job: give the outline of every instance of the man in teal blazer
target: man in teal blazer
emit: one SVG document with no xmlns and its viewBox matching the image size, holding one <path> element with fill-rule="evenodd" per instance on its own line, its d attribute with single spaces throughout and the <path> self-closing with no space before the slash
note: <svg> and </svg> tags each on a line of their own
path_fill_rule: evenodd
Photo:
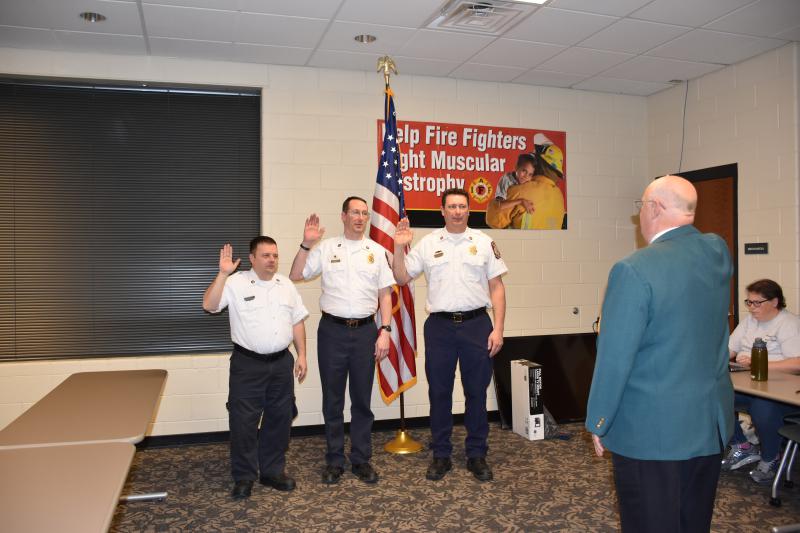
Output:
<svg viewBox="0 0 800 533">
<path fill-rule="evenodd" d="M 610 273 L 602 313 L 596 364 L 587 409 L 586 428 L 592 433 L 596 452 L 600 456 L 606 448 L 611 450 L 623 532 L 682 532 L 709 531 L 722 453 L 733 431 L 733 391 L 728 370 L 728 312 L 732 264 L 726 244 L 718 235 L 700 233 L 693 225 L 697 194 L 691 183 L 677 176 L 666 176 L 651 182 L 642 196 L 639 215 L 642 235 L 649 245 L 615 264 Z"/>
</svg>

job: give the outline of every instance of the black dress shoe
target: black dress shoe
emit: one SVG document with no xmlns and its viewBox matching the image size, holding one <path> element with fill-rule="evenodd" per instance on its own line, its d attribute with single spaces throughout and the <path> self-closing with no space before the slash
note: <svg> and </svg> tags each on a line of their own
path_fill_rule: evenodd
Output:
<svg viewBox="0 0 800 533">
<path fill-rule="evenodd" d="M 232 490 L 231 495 L 234 499 L 242 499 L 250 497 L 252 491 L 253 481 L 249 480 L 239 480 L 241 481 L 236 481 Z"/>
<path fill-rule="evenodd" d="M 322 482 L 325 484 L 335 484 L 339 482 L 344 470 L 343 468 L 331 465 L 326 465 L 326 466 L 322 473 Z"/>
<path fill-rule="evenodd" d="M 488 481 L 493 479 L 493 474 L 484 457 L 477 457 L 475 458 L 468 458 L 466 466 L 469 471 L 472 472 L 475 478 L 481 481 Z"/>
<path fill-rule="evenodd" d="M 426 478 L 430 480 L 439 480 L 443 478 L 447 472 L 452 469 L 452 463 L 450 458 L 440 458 L 434 457 L 427 470 L 426 474 Z"/>
<path fill-rule="evenodd" d="M 377 483 L 378 479 L 378 475 L 369 463 L 353 464 L 352 467 L 352 471 L 360 481 L 372 484 Z"/>
<path fill-rule="evenodd" d="M 293 491 L 296 485 L 295 480 L 282 472 L 275 476 L 261 476 L 259 480 L 261 484 L 268 486 L 280 491 Z"/>
</svg>

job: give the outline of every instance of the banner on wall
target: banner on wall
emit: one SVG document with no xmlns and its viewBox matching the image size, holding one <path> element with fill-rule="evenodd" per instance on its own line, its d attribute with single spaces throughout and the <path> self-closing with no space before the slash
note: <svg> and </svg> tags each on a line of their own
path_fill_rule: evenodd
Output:
<svg viewBox="0 0 800 533">
<path fill-rule="evenodd" d="M 418 227 L 439 227 L 443 225 L 440 209 L 442 192 L 450 188 L 462 188 L 469 193 L 470 213 L 469 226 L 475 228 L 516 229 L 567 229 L 566 182 L 566 132 L 548 130 L 427 122 L 397 121 L 397 138 L 407 214 L 412 225 Z M 378 152 L 382 151 L 385 129 L 383 120 L 377 120 L 377 136 Z M 515 172 L 519 161 L 521 172 Z"/>
</svg>

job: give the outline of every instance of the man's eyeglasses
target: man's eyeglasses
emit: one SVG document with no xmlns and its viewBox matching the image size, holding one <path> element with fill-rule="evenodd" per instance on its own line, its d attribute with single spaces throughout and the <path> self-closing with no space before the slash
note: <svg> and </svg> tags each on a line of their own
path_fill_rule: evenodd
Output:
<svg viewBox="0 0 800 533">
<path fill-rule="evenodd" d="M 768 299 L 760 300 L 753 300 L 745 299 L 744 302 L 747 307 L 753 307 L 757 308 L 761 306 L 764 302 L 768 301 Z"/>
<path fill-rule="evenodd" d="M 655 203 L 655 201 L 653 200 L 638 200 L 633 202 L 637 210 L 641 210 L 644 204 L 651 203 Z"/>
</svg>

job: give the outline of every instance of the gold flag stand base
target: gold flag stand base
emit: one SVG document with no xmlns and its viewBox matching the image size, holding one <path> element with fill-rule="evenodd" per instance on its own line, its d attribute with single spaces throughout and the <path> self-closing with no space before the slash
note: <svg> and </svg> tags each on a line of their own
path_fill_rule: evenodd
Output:
<svg viewBox="0 0 800 533">
<path fill-rule="evenodd" d="M 417 453 L 423 449 L 423 445 L 413 439 L 409 433 L 405 429 L 397 430 L 396 436 L 393 440 L 388 442 L 384 447 L 385 451 L 396 454 L 406 454 Z"/>
</svg>

